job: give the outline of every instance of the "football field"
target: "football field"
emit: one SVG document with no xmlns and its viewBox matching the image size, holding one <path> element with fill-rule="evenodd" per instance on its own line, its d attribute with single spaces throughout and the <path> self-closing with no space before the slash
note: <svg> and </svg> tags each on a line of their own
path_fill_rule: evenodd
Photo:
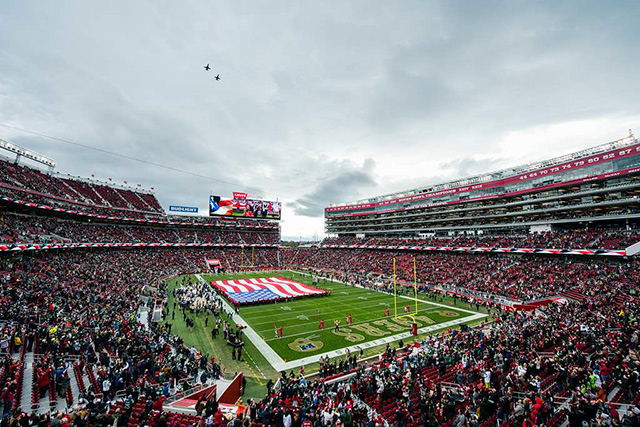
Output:
<svg viewBox="0 0 640 427">
<path fill-rule="evenodd" d="M 427 301 L 423 293 L 418 296 L 418 309 L 416 314 L 414 298 L 400 295 L 397 299 L 398 315 L 404 314 L 404 307 L 409 305 L 413 318 L 405 317 L 394 318 L 394 296 L 389 294 L 320 279 L 316 287 L 332 291 L 329 296 L 295 299 L 290 301 L 241 307 L 238 314 L 234 316 L 234 321 L 248 325 L 245 335 L 263 355 L 275 370 L 279 371 L 317 362 L 321 356 L 337 357 L 344 354 L 346 349 L 357 351 L 396 342 L 401 339 L 406 341 L 411 339 L 411 325 L 415 319 L 421 335 L 464 323 L 478 322 L 486 317 L 485 313 L 455 306 L 448 300 L 442 303 Z M 228 280 L 279 276 L 312 286 L 312 278 L 306 274 L 292 272 L 203 275 L 198 276 L 209 283 L 216 280 Z M 346 324 L 347 313 L 352 316 L 352 324 Z M 340 321 L 338 330 L 333 327 L 335 319 Z M 279 337 L 276 331 L 282 327 L 283 336 Z M 324 320 L 324 330 L 319 328 L 320 320 Z M 384 312 L 388 308 L 391 316 L 386 317 Z"/>
</svg>

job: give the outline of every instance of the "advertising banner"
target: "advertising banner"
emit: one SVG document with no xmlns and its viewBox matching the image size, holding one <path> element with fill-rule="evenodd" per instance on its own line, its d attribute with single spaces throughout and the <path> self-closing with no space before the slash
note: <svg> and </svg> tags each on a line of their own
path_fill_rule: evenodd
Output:
<svg viewBox="0 0 640 427">
<path fill-rule="evenodd" d="M 198 207 L 187 206 L 171 205 L 169 207 L 169 211 L 173 212 L 186 213 L 198 213 L 199 210 Z"/>
</svg>

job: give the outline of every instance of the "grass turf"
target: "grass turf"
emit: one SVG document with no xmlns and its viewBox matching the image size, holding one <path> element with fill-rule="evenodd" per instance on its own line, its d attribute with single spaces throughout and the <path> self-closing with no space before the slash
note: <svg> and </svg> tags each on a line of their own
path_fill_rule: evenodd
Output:
<svg viewBox="0 0 640 427">
<path fill-rule="evenodd" d="M 321 280 L 318 286 L 333 291 L 329 296 L 295 299 L 293 301 L 241 307 L 239 314 L 286 362 L 343 348 L 410 331 L 411 320 L 406 318 L 397 320 L 386 318 L 383 314 L 384 308 L 389 308 L 392 318 L 394 311 L 394 299 L 392 295 L 333 282 Z M 445 307 L 418 301 L 417 321 L 420 327 L 464 318 L 472 315 L 450 306 Z M 311 285 L 313 279 L 307 275 L 292 272 L 276 273 L 244 274 L 206 275 L 202 278 L 208 281 L 241 278 L 280 276 Z M 415 302 L 404 298 L 398 298 L 398 311 L 401 315 L 405 306 L 410 304 L 411 312 L 415 314 Z M 275 327 L 283 327 L 283 338 L 275 338 Z M 345 321 L 347 312 L 353 316 L 353 324 L 347 325 Z M 325 321 L 325 330 L 318 330 L 319 318 Z M 339 331 L 334 331 L 334 323 L 336 319 L 341 321 Z"/>
<path fill-rule="evenodd" d="M 305 299 L 284 303 L 245 307 L 240 308 L 240 315 L 257 331 L 262 331 L 269 345 L 273 348 L 287 361 L 315 354 L 306 352 L 302 353 L 294 351 L 287 344 L 298 338 L 321 334 L 318 338 L 324 340 L 326 335 L 330 341 L 317 352 L 321 353 L 357 344 L 331 333 L 333 319 L 338 318 L 342 321 L 341 328 L 344 332 L 344 315 L 347 310 L 353 315 L 354 326 L 363 321 L 376 321 L 381 319 L 384 308 L 388 303 L 393 316 L 393 296 L 344 285 L 339 283 L 321 280 L 319 286 L 333 291 L 331 296 Z M 209 326 L 205 328 L 206 314 L 187 314 L 195 323 L 194 331 L 189 331 L 180 311 L 176 311 L 175 319 L 172 319 L 173 296 L 170 292 L 168 298 L 169 315 L 165 321 L 173 324 L 172 333 L 181 337 L 187 346 L 192 346 L 216 358 L 226 372 L 233 373 L 243 371 L 247 380 L 247 386 L 244 397 L 262 398 L 266 391 L 266 383 L 268 379 L 277 379 L 279 375 L 252 342 L 246 338 L 242 361 L 232 360 L 231 349 L 224 341 L 221 333 L 213 340 L 210 333 L 215 317 L 209 316 Z M 248 273 L 202 276 L 206 281 L 245 278 L 282 276 L 311 285 L 311 279 L 308 275 L 292 272 L 269 272 L 267 273 Z M 466 317 L 466 313 L 454 309 L 459 308 L 475 311 L 475 307 L 457 300 L 457 307 L 453 307 L 454 301 L 447 297 L 436 301 L 448 307 L 446 308 L 420 303 L 420 314 L 443 321 L 452 319 L 427 310 L 441 309 L 445 311 L 458 312 L 461 318 Z M 267 315 L 277 318 L 278 324 L 284 327 L 285 338 L 279 340 L 274 339 L 274 334 L 272 318 Z M 385 345 L 364 349 L 364 357 L 376 355 L 384 350 Z M 325 321 L 325 331 L 317 331 L 317 313 L 319 309 Z M 317 362 L 305 366 L 307 373 L 316 372 L 320 366 Z M 178 286 L 181 276 L 167 281 L 170 290 Z M 411 301 L 399 298 L 400 312 L 406 303 L 414 304 Z M 379 337 L 369 336 L 356 330 L 357 334 L 364 336 L 369 341 Z M 302 312 L 303 310 L 312 311 L 311 316 Z M 305 315 L 309 320 L 297 318 Z M 291 310 L 281 309 L 287 305 Z M 407 325 L 402 331 L 410 330 Z M 425 295 L 420 294 L 419 298 L 424 299 Z M 486 312 L 481 306 L 479 312 Z M 228 318 L 222 313 L 223 320 Z M 422 333 L 419 338 L 426 336 Z"/>
<path fill-rule="evenodd" d="M 206 314 L 195 315 L 187 313 L 187 317 L 194 320 L 195 326 L 191 332 L 187 327 L 178 305 L 174 319 L 172 319 L 174 297 L 171 291 L 168 296 L 169 313 L 164 323 L 168 322 L 172 324 L 172 334 L 180 336 L 188 347 L 192 346 L 216 359 L 227 373 L 243 372 L 247 381 L 245 397 L 262 398 L 266 392 L 266 381 L 271 378 L 277 378 L 278 374 L 249 340 L 245 340 L 242 362 L 231 358 L 231 347 L 227 346 L 221 331 L 214 340 L 211 336 L 211 330 L 215 322 L 214 316 L 210 314 L 207 328 L 205 324 Z M 170 290 L 179 287 L 178 283 L 182 276 L 167 281 Z M 223 320 L 228 320 L 225 314 L 221 314 Z"/>
</svg>

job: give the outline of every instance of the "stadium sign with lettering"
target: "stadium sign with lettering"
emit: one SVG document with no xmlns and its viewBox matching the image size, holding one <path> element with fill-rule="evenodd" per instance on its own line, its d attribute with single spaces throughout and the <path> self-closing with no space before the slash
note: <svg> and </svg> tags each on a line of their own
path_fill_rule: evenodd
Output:
<svg viewBox="0 0 640 427">
<path fill-rule="evenodd" d="M 248 196 L 248 194 L 247 193 L 237 192 L 233 192 L 233 198 L 235 199 L 242 200 L 246 200 Z"/>
<path fill-rule="evenodd" d="M 188 213 L 198 213 L 199 209 L 198 207 L 184 206 L 170 205 L 169 207 L 169 211 L 173 212 Z"/>
</svg>

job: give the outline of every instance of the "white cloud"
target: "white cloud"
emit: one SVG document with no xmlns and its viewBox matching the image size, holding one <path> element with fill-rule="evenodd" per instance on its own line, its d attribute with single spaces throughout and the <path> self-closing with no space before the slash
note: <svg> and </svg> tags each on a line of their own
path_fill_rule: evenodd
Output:
<svg viewBox="0 0 640 427">
<path fill-rule="evenodd" d="M 498 2 L 492 3 L 417 1 L 394 3 L 380 1 L 330 2 L 246 2 L 174 3 L 112 1 L 99 3 L 66 0 L 41 4 L 8 0 L 0 11 L 0 49 L 4 52 L 0 69 L 0 114 L 2 122 L 177 167 L 242 185 L 236 186 L 157 169 L 0 128 L 0 137 L 26 146 L 56 159 L 60 170 L 86 176 L 93 172 L 155 187 L 161 202 L 206 206 L 209 192 L 224 195 L 249 186 L 250 192 L 292 203 L 306 200 L 318 204 L 372 196 L 456 178 L 460 174 L 510 166 L 557 155 L 625 136 L 628 128 L 639 126 L 640 110 L 632 96 L 640 92 L 639 59 L 633 55 L 639 39 L 634 21 L 627 18 L 640 12 L 639 2 Z M 311 236 L 324 230 L 322 218 L 308 218 L 309 210 L 284 208 L 283 236 Z M 201 68 L 208 61 L 223 80 L 216 82 Z M 344 187 L 330 180 L 341 173 L 352 178 Z M 376 166 L 363 170 L 364 159 L 372 159 Z"/>
</svg>

